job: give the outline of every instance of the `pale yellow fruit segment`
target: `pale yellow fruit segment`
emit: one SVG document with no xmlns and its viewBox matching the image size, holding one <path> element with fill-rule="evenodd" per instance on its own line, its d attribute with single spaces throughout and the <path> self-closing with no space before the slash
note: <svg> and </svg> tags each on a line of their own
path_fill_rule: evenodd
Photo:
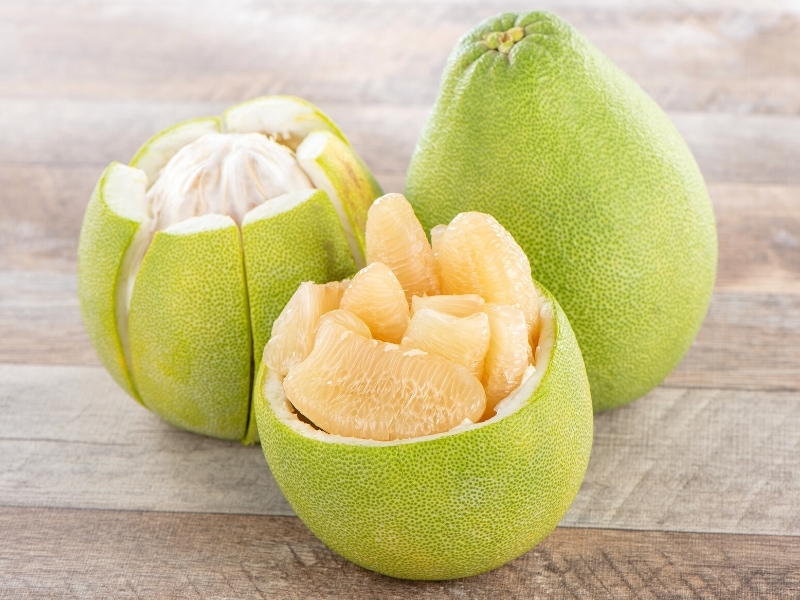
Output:
<svg viewBox="0 0 800 600">
<path fill-rule="evenodd" d="M 316 425 L 330 434 L 384 441 L 422 436 L 446 431 L 468 419 L 475 423 L 485 410 L 485 394 L 478 380 L 465 368 L 438 356 L 363 337 L 330 319 L 320 326 L 314 348 L 306 361 L 291 368 L 283 383 L 286 396 L 299 411 Z"/>
<path fill-rule="evenodd" d="M 486 301 L 514 306 L 522 311 L 529 333 L 538 328 L 538 307 L 537 294 L 532 281 L 530 263 L 524 252 L 509 233 L 491 215 L 475 212 L 465 212 L 456 216 L 441 234 L 441 239 L 437 240 L 436 256 L 440 271 L 440 281 L 445 294 L 460 294 L 475 293 L 483 297 Z"/>
<path fill-rule="evenodd" d="M 412 317 L 419 310 L 425 307 L 433 309 L 456 317 L 465 317 L 482 310 L 486 300 L 476 294 L 470 294 L 452 295 L 442 294 L 435 296 L 413 296 L 411 303 L 411 311 Z"/>
<path fill-rule="evenodd" d="M 482 376 L 484 359 L 490 343 L 490 333 L 488 314 L 481 312 L 463 317 L 456 317 L 424 306 L 415 312 L 411 319 L 402 341 L 402 347 L 415 348 L 440 356 L 465 367 L 477 378 Z"/>
<path fill-rule="evenodd" d="M 288 373 L 291 367 L 303 361 L 312 351 L 321 315 L 338 308 L 343 292 L 342 282 L 333 282 L 326 284 L 305 283 L 301 284 L 273 324 L 272 335 L 264 350 L 263 360 L 270 369 L 284 376 Z"/>
<path fill-rule="evenodd" d="M 399 343 L 409 323 L 409 307 L 402 286 L 390 268 L 379 262 L 375 262 L 362 269 L 354 276 L 341 301 L 341 308 L 349 310 L 365 322 L 376 339 L 388 342 Z"/>
<path fill-rule="evenodd" d="M 342 326 L 366 338 L 371 338 L 372 336 L 368 326 L 359 318 L 354 314 L 349 311 L 342 309 L 337 309 L 323 315 L 320 319 L 320 326 L 328 320 L 333 321 Z"/>
<path fill-rule="evenodd" d="M 414 295 L 434 295 L 440 293 L 440 286 L 434 267 L 433 253 L 424 232 L 409 203 L 402 194 L 391 193 L 378 198 L 368 210 L 366 228 L 366 263 L 382 262 L 392 269 L 402 286 L 409 302 Z"/>
<path fill-rule="evenodd" d="M 525 317 L 520 310 L 512 306 L 491 303 L 487 303 L 483 309 L 488 318 L 491 335 L 489 347 L 485 357 L 482 381 L 486 392 L 487 402 L 485 418 L 489 418 L 493 413 L 495 405 L 521 384 L 525 372 L 531 361 L 531 351 Z"/>
</svg>

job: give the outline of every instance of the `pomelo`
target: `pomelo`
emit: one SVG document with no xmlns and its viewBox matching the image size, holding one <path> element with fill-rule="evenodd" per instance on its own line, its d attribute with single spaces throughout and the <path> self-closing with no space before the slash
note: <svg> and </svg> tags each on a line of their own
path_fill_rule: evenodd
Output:
<svg viewBox="0 0 800 600">
<path fill-rule="evenodd" d="M 339 308 L 313 300 L 314 309 L 298 310 L 303 298 L 322 298 L 324 292 L 318 284 L 304 283 L 277 322 L 256 382 L 254 403 L 262 447 L 275 479 L 297 514 L 324 543 L 356 564 L 394 577 L 418 579 L 448 579 L 472 575 L 500 566 L 531 548 L 554 529 L 578 491 L 588 462 L 592 439 L 592 404 L 580 351 L 567 319 L 552 296 L 533 283 L 528 269 L 526 286 L 508 278 L 506 301 L 534 307 L 539 330 L 535 354 L 530 347 L 529 322 L 521 309 L 511 304 L 486 303 L 480 295 L 482 281 L 502 263 L 515 273 L 522 251 L 491 217 L 474 213 L 452 221 L 447 230 L 463 247 L 483 247 L 492 260 L 470 253 L 440 282 L 428 272 L 412 280 L 432 282 L 435 289 L 447 289 L 451 277 L 460 282 L 464 295 L 411 296 L 418 304 L 399 345 L 372 337 L 385 329 L 379 322 L 368 325 L 342 305 L 366 272 L 370 283 L 358 293 L 362 309 L 374 297 L 381 310 L 363 310 L 373 320 L 395 322 L 379 288 L 406 302 L 399 278 L 407 273 L 406 244 L 395 244 L 386 252 L 384 227 L 395 233 L 398 220 L 413 230 L 406 218 L 410 210 L 402 196 L 393 195 L 389 204 L 380 199 L 368 216 L 367 256 L 376 256 L 369 242 L 377 239 L 381 256 L 401 272 L 396 278 L 371 277 L 371 269 L 389 270 L 385 263 L 375 261 L 357 273 L 345 291 Z M 480 361 L 492 352 L 489 381 L 482 379 Z M 494 296 L 501 295 L 500 276 L 485 288 Z M 306 357 L 283 371 L 287 354 Z M 316 329 L 313 348 L 307 353 L 307 332 Z M 498 397 L 498 378 L 508 385 Z M 487 392 L 495 395 L 487 408 Z M 394 309 L 406 315 L 409 306 Z M 436 307 L 464 315 L 452 316 Z M 287 353 L 287 339 L 295 350 Z"/>
<path fill-rule="evenodd" d="M 250 403 L 255 369 L 274 321 L 301 281 L 339 281 L 364 264 L 364 224 L 369 206 L 382 191 L 339 129 L 323 113 L 306 101 L 284 95 L 260 98 L 232 107 L 221 116 L 185 121 L 150 138 L 135 155 L 130 166 L 113 163 L 105 170 L 88 205 L 81 233 L 78 255 L 78 289 L 85 328 L 102 361 L 116 381 L 136 400 L 174 425 L 207 435 L 251 443 L 258 440 Z"/>
<path fill-rule="evenodd" d="M 475 210 L 492 214 L 525 249 L 536 277 L 552 292 L 569 316 L 585 360 L 596 411 L 623 405 L 652 389 L 678 364 L 698 331 L 710 301 L 716 271 L 717 245 L 713 212 L 700 171 L 686 145 L 663 111 L 641 88 L 567 23 L 547 12 L 505 13 L 485 20 L 461 38 L 450 57 L 436 102 L 418 141 L 407 173 L 406 194 L 425 229 L 447 221 L 459 212 Z M 442 230 L 433 230 L 434 252 Z"/>
</svg>

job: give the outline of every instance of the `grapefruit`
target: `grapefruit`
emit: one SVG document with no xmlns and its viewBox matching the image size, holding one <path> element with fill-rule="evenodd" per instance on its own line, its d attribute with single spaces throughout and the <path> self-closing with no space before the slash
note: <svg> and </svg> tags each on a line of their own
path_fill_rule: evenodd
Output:
<svg viewBox="0 0 800 600">
<path fill-rule="evenodd" d="M 586 362 L 595 410 L 600 411 L 625 404 L 652 389 L 678 364 L 698 331 L 709 304 L 716 272 L 717 246 L 713 212 L 701 174 L 687 146 L 666 115 L 643 90 L 565 21 L 546 12 L 504 13 L 483 21 L 461 38 L 450 56 L 436 101 L 415 148 L 407 174 L 406 193 L 424 227 L 431 228 L 467 210 L 491 213 L 524 248 L 537 279 L 551 290 L 569 316 Z M 432 231 L 434 254 L 446 231 Z"/>
<path fill-rule="evenodd" d="M 102 174 L 87 208 L 81 232 L 78 255 L 78 288 L 82 315 L 90 339 L 111 376 L 140 403 L 174 425 L 207 435 L 251 443 L 258 440 L 250 403 L 254 368 L 269 337 L 273 322 L 302 281 L 313 280 L 322 283 L 346 278 L 364 264 L 364 226 L 369 205 L 382 191 L 339 129 L 321 111 L 306 101 L 285 95 L 260 98 L 232 107 L 221 116 L 184 121 L 150 138 L 135 155 L 130 166 L 113 162 Z M 285 341 L 283 361 L 287 367 L 306 355 L 302 342 Z M 304 335 L 313 335 L 317 325 L 311 308 L 305 308 L 311 321 Z M 335 306 L 340 301 L 342 285 L 336 282 Z"/>
<path fill-rule="evenodd" d="M 283 355 L 270 340 L 255 385 L 254 404 L 263 451 L 275 478 L 296 513 L 324 543 L 356 564 L 395 577 L 418 579 L 448 579 L 472 575 L 495 568 L 529 550 L 556 526 L 578 491 L 587 465 L 592 439 L 592 404 L 580 351 L 565 314 L 551 295 L 533 282 L 530 273 L 519 273 L 526 285 L 511 277 L 503 280 L 510 289 L 506 305 L 487 301 L 478 293 L 487 288 L 496 299 L 501 286 L 484 286 L 498 263 L 517 269 L 521 250 L 500 226 L 473 227 L 474 222 L 493 223 L 489 218 L 475 214 L 453 220 L 448 227 L 464 247 L 484 247 L 491 257 L 472 253 L 449 273 L 465 293 L 411 297 L 417 303 L 411 320 L 399 276 L 383 277 L 393 263 L 403 273 L 406 245 L 398 244 L 356 274 L 338 305 L 319 316 L 312 351 L 284 375 L 273 360 Z M 372 239 L 385 240 L 383 231 L 411 214 L 403 196 L 393 195 L 373 222 L 374 211 L 367 216 L 367 257 Z M 293 300 L 275 323 L 273 340 L 283 338 L 295 328 L 304 338 L 310 330 L 308 315 L 295 309 Z M 400 345 L 373 338 L 382 320 L 397 324 L 389 309 L 399 312 L 407 322 Z M 359 286 L 359 306 L 369 305 L 372 296 L 383 310 L 367 311 L 369 326 L 346 307 L 348 295 Z M 519 289 L 533 291 L 522 305 L 535 307 L 538 332 L 535 353 L 530 345 L 529 321 L 519 304 Z M 444 278 L 434 282 L 445 291 L 453 283 Z M 404 305 L 385 302 L 384 297 L 399 298 Z M 359 285 L 366 273 L 369 285 Z"/>
</svg>

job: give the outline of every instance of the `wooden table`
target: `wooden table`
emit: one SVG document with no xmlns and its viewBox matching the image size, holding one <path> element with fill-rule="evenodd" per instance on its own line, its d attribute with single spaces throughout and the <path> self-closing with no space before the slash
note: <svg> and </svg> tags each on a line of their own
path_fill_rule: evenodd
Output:
<svg viewBox="0 0 800 600">
<path fill-rule="evenodd" d="M 562 3 L 403 1 L 387 4 L 359 1 L 218 2 L 0 0 L 0 585 L 0 597 L 373 598 L 485 598 L 800 598 L 800 106 L 800 16 L 796 2 L 650 2 L 591 0 Z M 387 191 L 401 190 L 409 154 L 436 93 L 444 62 L 456 39 L 479 20 L 502 9 L 551 8 L 570 21 L 651 93 L 669 113 L 693 149 L 707 180 L 718 220 L 720 257 L 716 291 L 705 324 L 684 361 L 658 389 L 628 407 L 597 416 L 594 451 L 582 490 L 558 529 L 538 547 L 501 569 L 467 580 L 427 583 L 393 580 L 358 568 L 330 552 L 297 520 L 272 480 L 259 448 L 208 439 L 173 429 L 126 397 L 100 366 L 81 325 L 76 295 L 75 254 L 82 214 L 95 181 L 108 161 L 126 161 L 148 135 L 181 119 L 210 114 L 249 97 L 280 92 L 307 97 L 340 123 Z"/>
</svg>

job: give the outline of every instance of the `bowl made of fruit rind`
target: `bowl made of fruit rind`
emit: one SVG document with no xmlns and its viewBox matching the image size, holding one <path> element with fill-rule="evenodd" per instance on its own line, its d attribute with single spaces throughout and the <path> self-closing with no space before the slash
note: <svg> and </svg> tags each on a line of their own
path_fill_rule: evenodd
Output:
<svg viewBox="0 0 800 600">
<path fill-rule="evenodd" d="M 571 326 L 555 299 L 539 285 L 541 334 L 535 362 L 520 387 L 497 405 L 495 417 L 476 424 L 466 423 L 442 434 L 385 442 L 329 435 L 300 418 L 284 395 L 281 378 L 262 363 L 255 383 L 254 406 L 263 451 L 274 477 L 293 509 L 310 530 L 335 552 L 365 568 L 398 578 L 437 580 L 464 577 L 491 570 L 527 552 L 551 532 L 563 516 L 579 490 L 589 460 L 593 430 L 592 404 L 583 360 Z"/>
</svg>

